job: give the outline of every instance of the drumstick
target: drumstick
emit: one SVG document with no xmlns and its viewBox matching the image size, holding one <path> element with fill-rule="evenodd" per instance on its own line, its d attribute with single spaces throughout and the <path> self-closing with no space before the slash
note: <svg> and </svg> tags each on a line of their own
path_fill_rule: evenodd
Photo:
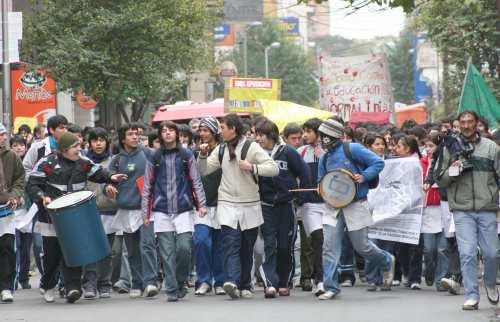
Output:
<svg viewBox="0 0 500 322">
<path fill-rule="evenodd" d="M 303 189 L 292 189 L 287 191 L 292 192 L 302 192 L 315 191 L 319 191 L 319 189 L 317 188 L 305 188 Z"/>
</svg>

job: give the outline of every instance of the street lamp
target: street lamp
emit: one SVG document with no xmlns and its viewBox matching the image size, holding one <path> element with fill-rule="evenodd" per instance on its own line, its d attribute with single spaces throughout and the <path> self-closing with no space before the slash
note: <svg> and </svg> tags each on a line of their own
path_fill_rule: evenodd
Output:
<svg viewBox="0 0 500 322">
<path fill-rule="evenodd" d="M 248 75 L 248 63 L 247 59 L 248 43 L 248 35 L 247 35 L 250 28 L 263 25 L 262 24 L 262 22 L 258 21 L 253 21 L 255 22 L 250 22 L 246 27 L 244 32 L 243 45 L 244 66 L 244 76 L 247 77 Z"/>
<path fill-rule="evenodd" d="M 268 51 L 272 48 L 279 48 L 281 44 L 278 42 L 273 42 L 271 45 L 266 47 L 265 50 L 265 77 L 268 78 L 269 78 L 269 74 Z"/>
</svg>

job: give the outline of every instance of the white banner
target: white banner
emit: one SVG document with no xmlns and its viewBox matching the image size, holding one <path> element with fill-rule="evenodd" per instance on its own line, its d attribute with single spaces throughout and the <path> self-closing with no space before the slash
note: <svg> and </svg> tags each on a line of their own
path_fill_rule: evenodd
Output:
<svg viewBox="0 0 500 322">
<path fill-rule="evenodd" d="M 391 159 L 386 160 L 384 169 L 380 174 L 380 181 L 379 186 L 375 189 L 370 190 L 368 197 L 369 206 L 372 211 L 374 223 L 369 229 L 369 238 L 378 239 L 414 244 L 418 244 L 420 235 L 421 227 L 424 198 L 422 169 L 418 158 L 412 157 L 407 158 Z"/>
<path fill-rule="evenodd" d="M 394 103 L 390 75 L 386 58 L 384 54 L 369 55 L 345 57 L 331 57 L 324 55 L 320 55 L 320 64 L 321 72 L 320 85 L 321 89 L 320 98 L 321 107 L 334 112 L 341 117 L 344 121 L 348 121 L 352 112 L 393 112 L 393 107 Z"/>
</svg>

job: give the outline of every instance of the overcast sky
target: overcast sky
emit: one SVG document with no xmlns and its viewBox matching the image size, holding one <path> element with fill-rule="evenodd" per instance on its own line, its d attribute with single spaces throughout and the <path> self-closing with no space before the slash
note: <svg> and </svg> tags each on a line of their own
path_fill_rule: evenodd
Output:
<svg viewBox="0 0 500 322">
<path fill-rule="evenodd" d="M 404 25 L 405 16 L 402 9 L 389 9 L 381 10 L 381 7 L 374 5 L 358 10 L 356 13 L 346 16 L 351 10 L 345 8 L 347 2 L 340 0 L 329 0 L 331 15 L 330 33 L 333 35 L 339 35 L 346 38 L 367 39 L 377 36 L 398 35 Z"/>
</svg>

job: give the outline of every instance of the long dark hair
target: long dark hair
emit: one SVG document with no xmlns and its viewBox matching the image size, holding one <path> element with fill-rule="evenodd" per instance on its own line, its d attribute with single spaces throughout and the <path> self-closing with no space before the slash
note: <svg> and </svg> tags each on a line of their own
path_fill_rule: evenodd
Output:
<svg viewBox="0 0 500 322">
<path fill-rule="evenodd" d="M 244 126 L 240 118 L 237 114 L 233 113 L 227 115 L 222 118 L 221 123 L 223 123 L 229 128 L 234 128 L 236 133 L 236 137 L 239 139 L 240 138 L 245 134 L 244 127 Z"/>
<path fill-rule="evenodd" d="M 409 147 L 410 151 L 411 155 L 412 154 L 416 153 L 418 155 L 419 159 L 422 157 L 419 147 L 417 138 L 415 136 L 411 135 L 402 135 L 398 140 L 398 142 L 401 141 L 407 146 Z"/>
<path fill-rule="evenodd" d="M 165 145 L 165 142 L 163 141 L 162 132 L 163 128 L 167 128 L 175 131 L 176 135 L 176 141 L 178 144 L 179 140 L 179 128 L 177 124 L 171 121 L 165 121 L 161 122 L 158 128 L 158 138 L 160 142 L 161 145 Z"/>
</svg>

